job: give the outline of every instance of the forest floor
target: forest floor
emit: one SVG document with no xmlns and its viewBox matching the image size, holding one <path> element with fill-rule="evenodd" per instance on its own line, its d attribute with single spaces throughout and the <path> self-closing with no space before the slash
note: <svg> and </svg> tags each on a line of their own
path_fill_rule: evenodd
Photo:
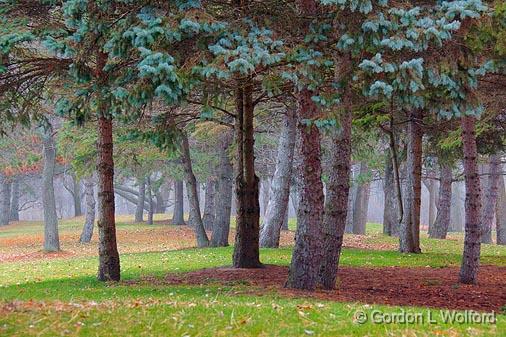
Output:
<svg viewBox="0 0 506 337">
<path fill-rule="evenodd" d="M 85 245 L 77 244 L 83 219 L 73 219 L 60 222 L 62 253 L 42 253 L 42 224 L 38 222 L 21 222 L 0 228 L 0 336 L 53 336 L 58 335 L 123 336 L 308 336 L 369 336 L 392 335 L 417 336 L 486 336 L 501 335 L 506 329 L 506 247 L 483 245 L 479 284 L 475 286 L 457 285 L 457 279 L 463 241 L 462 233 L 451 234 L 448 240 L 431 240 L 422 234 L 422 254 L 401 254 L 396 251 L 397 239 L 381 235 L 381 225 L 368 224 L 366 236 L 346 235 L 336 291 L 303 292 L 284 289 L 294 233 L 290 231 L 283 232 L 281 249 L 261 249 L 261 259 L 267 268 L 255 270 L 234 270 L 230 268 L 232 248 L 195 249 L 192 228 L 168 226 L 167 215 L 157 217 L 156 225 L 134 224 L 129 217 L 118 217 L 118 240 L 122 266 L 122 283 L 105 284 L 95 281 L 97 265 L 96 234 L 92 244 Z M 466 309 L 495 313 L 496 323 L 450 322 L 442 308 L 459 309 L 456 314 L 464 314 Z M 388 319 L 403 317 L 419 317 L 413 325 L 400 322 L 388 324 Z M 361 312 L 369 318 L 363 325 L 359 321 Z M 289 227 L 294 228 L 293 219 Z"/>
</svg>

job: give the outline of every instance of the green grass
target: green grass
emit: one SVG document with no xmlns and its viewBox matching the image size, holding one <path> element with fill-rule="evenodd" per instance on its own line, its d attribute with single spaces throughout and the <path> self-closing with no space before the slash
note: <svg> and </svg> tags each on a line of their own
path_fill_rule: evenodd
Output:
<svg viewBox="0 0 506 337">
<path fill-rule="evenodd" d="M 500 335 L 499 331 L 506 331 L 506 316 L 499 315 L 497 325 L 459 324 L 445 324 L 439 319 L 437 324 L 361 324 L 354 323 L 354 312 L 380 310 L 387 312 L 422 312 L 426 318 L 428 309 L 331 302 L 305 298 L 285 298 L 273 291 L 254 295 L 247 286 L 239 283 L 234 285 L 172 286 L 145 282 L 135 283 L 104 284 L 96 281 L 97 257 L 68 258 L 0 263 L 0 309 L 0 336 L 20 335 L 153 336 L 250 336 L 299 336 L 303 335 L 334 336 L 365 336 L 394 335 L 419 336 Z M 192 249 L 173 251 L 127 254 L 121 256 L 123 280 L 134 280 L 146 276 L 161 277 L 168 272 L 182 272 L 230 264 L 232 247 L 213 249 Z M 344 249 L 341 261 L 343 266 L 367 266 L 371 267 L 394 266 L 428 266 L 432 267 L 455 266 L 459 264 L 462 241 L 433 240 L 422 237 L 424 254 L 406 255 L 391 251 Z M 292 248 L 262 249 L 261 254 L 262 263 L 288 265 Z M 485 245 L 483 251 L 482 261 L 486 264 L 506 265 L 506 251 L 504 247 Z M 368 235 L 363 239 L 395 244 L 396 239 L 381 236 L 381 226 L 368 226 Z M 12 237 L 34 230 L 41 224 L 8 228 Z M 63 223 L 64 231 L 80 227 L 74 222 Z M 434 318 L 439 318 L 439 310 L 432 310 Z M 7 310 L 9 302 L 14 309 Z"/>
</svg>

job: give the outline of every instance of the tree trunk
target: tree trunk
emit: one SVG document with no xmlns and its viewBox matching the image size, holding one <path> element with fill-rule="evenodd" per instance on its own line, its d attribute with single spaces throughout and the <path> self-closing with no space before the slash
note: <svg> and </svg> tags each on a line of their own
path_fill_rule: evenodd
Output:
<svg viewBox="0 0 506 337">
<path fill-rule="evenodd" d="M 98 180 L 99 218 L 97 223 L 99 235 L 99 259 L 98 280 L 103 281 L 120 281 L 120 260 L 117 248 L 116 235 L 115 216 L 114 173 L 113 148 L 113 129 L 112 120 L 102 115 L 98 121 L 98 162 L 97 166 Z"/>
<path fill-rule="evenodd" d="M 347 211 L 348 209 L 345 228 L 345 233 L 353 233 L 353 219 L 355 206 L 355 202 L 357 195 L 358 186 L 355 182 L 354 184 L 350 186 L 349 197 L 348 195 Z M 351 177 L 351 176 L 355 175 L 352 168 L 351 168 L 350 172 L 350 180 L 354 181 Z"/>
<path fill-rule="evenodd" d="M 352 230 L 353 234 L 366 235 L 366 227 L 368 206 L 369 202 L 370 190 L 370 185 L 369 181 L 364 183 L 360 183 L 357 187 L 356 194 L 354 202 L 353 211 Z M 360 163 L 360 172 L 359 177 L 362 177 L 368 173 L 369 169 L 366 163 Z"/>
<path fill-rule="evenodd" d="M 452 185 L 452 198 L 450 210 L 451 215 L 451 219 L 449 229 L 450 232 L 459 232 L 463 231 L 462 214 L 463 208 L 461 197 L 462 193 L 461 192 L 461 184 L 458 182 Z"/>
<path fill-rule="evenodd" d="M 197 182 L 193 170 L 191 161 L 189 143 L 186 133 L 182 132 L 182 155 L 181 157 L 185 173 L 186 179 L 187 194 L 190 205 L 189 214 L 190 212 L 189 223 L 194 229 L 198 247 L 205 247 L 209 246 L 209 240 L 205 231 L 201 216 Z"/>
<path fill-rule="evenodd" d="M 11 205 L 11 182 L 8 177 L 7 177 L 2 174 L 0 176 L 1 197 L 0 212 L 0 226 L 5 226 L 9 224 L 10 213 Z"/>
<path fill-rule="evenodd" d="M 280 231 L 288 214 L 288 207 L 290 191 L 290 184 L 292 176 L 292 171 L 296 132 L 296 128 L 295 111 L 289 108 L 284 119 L 284 124 L 280 136 L 277 153 L 277 162 L 275 172 L 271 182 L 268 202 L 260 235 L 260 243 L 261 247 L 279 248 Z"/>
<path fill-rule="evenodd" d="M 173 217 L 171 223 L 173 225 L 185 225 L 184 218 L 184 188 L 183 181 L 177 179 L 174 183 L 174 206 Z"/>
<path fill-rule="evenodd" d="M 259 193 L 259 180 L 255 172 L 254 137 L 254 110 L 251 78 L 245 81 L 238 84 L 236 95 L 237 114 L 236 125 L 237 157 L 236 194 L 237 205 L 236 228 L 236 233 L 233 260 L 233 264 L 235 268 L 256 268 L 261 267 L 259 256 L 259 226 L 260 216 Z"/>
<path fill-rule="evenodd" d="M 318 108 L 311 98 L 316 94 L 308 89 L 304 89 L 298 93 L 297 126 L 300 139 L 300 153 L 302 165 L 298 170 L 300 177 L 300 198 L 297 213 L 297 227 L 295 245 L 292 256 L 289 274 L 286 286 L 290 288 L 314 290 L 317 285 L 320 266 L 322 259 L 322 232 L 321 228 L 324 210 L 324 201 L 323 186 L 321 178 L 322 171 L 320 139 L 320 132 L 314 124 L 309 126 L 304 122 L 318 117 Z"/>
<path fill-rule="evenodd" d="M 203 219 L 203 223 L 206 230 L 212 230 L 215 222 L 216 210 L 216 204 L 215 206 L 216 201 L 217 183 L 215 177 L 208 177 L 205 188 L 205 202 Z"/>
<path fill-rule="evenodd" d="M 506 189 L 504 179 L 502 175 L 499 180 L 499 189 L 498 198 L 496 206 L 496 225 L 497 245 L 506 245 Z"/>
<path fill-rule="evenodd" d="M 481 228 L 480 224 L 481 206 L 481 188 L 477 165 L 478 157 L 476 141 L 475 128 L 476 118 L 469 116 L 464 116 L 461 118 L 462 128 L 462 136 L 464 160 L 464 170 L 466 190 L 465 215 L 465 236 L 463 256 L 460 274 L 460 282 L 467 284 L 475 284 L 477 281 L 477 276 L 479 267 L 481 243 Z"/>
<path fill-rule="evenodd" d="M 153 200 L 152 189 L 151 178 L 148 176 L 146 180 L 146 184 L 148 201 L 149 208 L 148 211 L 148 218 L 147 223 L 148 225 L 152 225 L 153 223 L 154 209 Z"/>
<path fill-rule="evenodd" d="M 425 181 L 425 186 L 426 186 L 429 193 L 428 208 L 429 216 L 428 223 L 428 227 L 430 230 L 430 227 L 434 225 L 436 214 L 436 183 L 434 179 L 427 179 L 426 183 Z"/>
<path fill-rule="evenodd" d="M 385 162 L 385 174 L 383 187 L 384 193 L 384 207 L 383 230 L 383 234 L 391 236 L 399 236 L 399 212 L 397 198 L 398 198 L 397 193 L 395 180 L 394 173 L 393 163 L 391 155 L 387 155 Z"/>
<path fill-rule="evenodd" d="M 348 209 L 348 201 L 350 186 L 350 178 L 352 146 L 351 142 L 352 128 L 352 110 L 351 93 L 347 88 L 344 95 L 345 99 L 344 111 L 341 120 L 341 125 L 342 131 L 339 136 L 335 136 L 331 144 L 330 152 L 331 156 L 331 167 L 325 202 L 325 210 L 323 222 L 323 259 L 320 265 L 319 276 L 319 284 L 325 289 L 334 289 L 336 284 L 337 273 L 345 229 Z"/>
<path fill-rule="evenodd" d="M 142 177 L 137 180 L 138 188 L 139 186 L 138 195 L 138 201 L 136 206 L 135 217 L 134 222 L 139 223 L 143 222 L 144 221 L 143 217 L 144 211 L 145 198 L 146 190 L 146 184 L 145 177 Z"/>
<path fill-rule="evenodd" d="M 233 189 L 233 167 L 228 152 L 232 142 L 233 134 L 231 131 L 227 130 L 221 137 L 219 147 L 219 171 L 217 186 L 216 210 L 214 226 L 213 225 L 212 237 L 210 245 L 213 247 L 223 247 L 228 246 L 228 240 L 230 228 L 230 222 L 232 201 Z"/>
<path fill-rule="evenodd" d="M 44 216 L 44 250 L 49 252 L 58 251 L 60 250 L 59 236 L 58 231 L 58 219 L 57 215 L 53 181 L 55 169 L 56 150 L 51 127 L 47 130 L 45 130 L 42 137 L 43 141 L 43 152 L 44 164 L 42 176 L 43 180 L 42 197 Z"/>
<path fill-rule="evenodd" d="M 430 238 L 442 239 L 446 238 L 451 218 L 452 183 L 453 176 L 451 166 L 444 164 L 440 164 L 440 178 L 439 195 L 437 207 L 437 215 L 433 224 L 429 227 L 429 231 L 428 233 Z"/>
<path fill-rule="evenodd" d="M 81 193 L 80 182 L 78 178 L 76 176 L 74 172 L 71 172 L 71 176 L 73 185 L 72 192 L 74 207 L 74 216 L 77 217 L 82 215 L 81 200 Z"/>
<path fill-rule="evenodd" d="M 482 214 L 481 223 L 482 227 L 481 243 L 492 244 L 492 230 L 496 207 L 498 198 L 499 180 L 502 179 L 501 165 L 501 161 L 499 155 L 491 155 L 489 159 L 489 167 L 488 186 L 487 191 L 485 197 L 485 203 Z"/>
<path fill-rule="evenodd" d="M 12 186 L 11 200 L 10 207 L 10 221 L 19 221 L 19 208 L 20 188 L 20 184 L 19 177 L 15 177 L 13 181 Z"/>
<path fill-rule="evenodd" d="M 96 205 L 94 193 L 94 183 L 92 177 L 88 177 L 84 182 L 85 190 L 85 202 L 86 206 L 85 221 L 79 242 L 82 243 L 88 243 L 91 241 L 93 233 L 95 219 L 96 209 Z"/>
<path fill-rule="evenodd" d="M 422 141 L 423 133 L 420 125 L 422 116 L 419 110 L 411 110 L 409 117 L 407 135 L 407 177 L 406 181 L 407 185 L 404 206 L 403 218 L 400 229 L 400 252 L 405 253 L 421 253 L 419 238 L 420 224 L 421 188 L 422 154 Z"/>
</svg>

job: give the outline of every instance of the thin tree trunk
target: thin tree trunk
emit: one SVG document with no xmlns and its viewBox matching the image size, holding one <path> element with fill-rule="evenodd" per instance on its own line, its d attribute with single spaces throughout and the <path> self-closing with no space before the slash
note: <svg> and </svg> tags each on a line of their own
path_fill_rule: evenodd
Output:
<svg viewBox="0 0 506 337">
<path fill-rule="evenodd" d="M 43 141 L 43 152 L 44 164 L 42 176 L 43 178 L 43 184 L 42 197 L 44 216 L 44 250 L 49 252 L 58 251 L 60 250 L 59 236 L 58 231 L 58 220 L 56 208 L 53 179 L 54 179 L 56 151 L 55 145 L 52 133 L 52 127 L 47 130 L 45 130 L 42 137 Z"/>
<path fill-rule="evenodd" d="M 260 216 L 259 193 L 259 180 L 255 172 L 254 139 L 254 110 L 251 78 L 247 80 L 239 83 L 236 94 L 237 115 L 236 123 L 237 161 L 236 190 L 237 209 L 236 224 L 236 233 L 233 260 L 233 266 L 236 268 L 257 268 L 261 266 L 259 255 L 259 226 Z"/>
<path fill-rule="evenodd" d="M 499 180 L 502 179 L 502 172 L 500 172 L 501 167 L 501 163 L 499 155 L 491 155 L 489 159 L 489 167 L 488 186 L 487 191 L 485 197 L 485 203 L 482 214 L 481 221 L 482 227 L 481 243 L 492 244 L 492 230 L 495 213 L 498 197 Z"/>
<path fill-rule="evenodd" d="M 322 172 L 320 138 L 320 132 L 315 125 L 307 126 L 305 121 L 318 117 L 318 108 L 312 100 L 314 93 L 306 88 L 298 93 L 297 126 L 300 139 L 300 146 L 302 165 L 298 170 L 300 177 L 300 198 L 297 213 L 297 227 L 295 245 L 292 256 L 289 274 L 286 286 L 290 288 L 314 290 L 317 285 L 320 266 L 322 259 L 322 234 L 321 225 L 323 220 L 324 202 L 323 185 L 321 179 Z"/>
<path fill-rule="evenodd" d="M 139 188 L 138 193 L 138 199 L 136 207 L 135 216 L 134 222 L 139 223 L 144 221 L 143 215 L 144 213 L 145 196 L 146 192 L 146 184 L 145 177 L 142 177 L 136 180 Z"/>
<path fill-rule="evenodd" d="M 1 199 L 0 210 L 0 226 L 5 226 L 9 224 L 10 213 L 11 203 L 11 183 L 8 177 L 7 177 L 2 174 L 0 176 Z"/>
<path fill-rule="evenodd" d="M 351 93 L 349 89 L 345 89 L 345 110 L 341 118 L 341 125 L 342 131 L 339 136 L 335 136 L 331 144 L 330 154 L 332 159 L 331 168 L 325 203 L 325 212 L 323 222 L 323 259 L 320 265 L 319 276 L 319 284 L 325 289 L 334 289 L 336 284 L 337 273 L 345 229 L 348 209 L 348 201 L 350 186 L 350 175 L 352 146 L 351 142 L 352 124 L 352 110 Z"/>
<path fill-rule="evenodd" d="M 19 221 L 19 208 L 20 188 L 20 184 L 19 177 L 15 177 L 12 183 L 11 203 L 10 206 L 10 221 Z"/>
<path fill-rule="evenodd" d="M 353 213 L 352 230 L 353 234 L 366 235 L 366 227 L 368 206 L 369 202 L 370 190 L 370 182 L 366 182 L 358 185 L 357 188 L 355 200 L 354 199 Z M 367 164 L 362 162 L 360 165 L 360 171 L 359 176 L 362 177 L 367 174 L 369 170 Z"/>
<path fill-rule="evenodd" d="M 496 225 L 497 245 L 506 245 L 506 189 L 504 179 L 502 175 L 499 180 L 499 195 L 496 206 Z"/>
<path fill-rule="evenodd" d="M 451 166 L 444 164 L 440 164 L 440 178 L 439 195 L 437 207 L 438 212 L 434 223 L 429 227 L 429 231 L 428 233 L 430 238 L 444 239 L 446 238 L 451 218 L 452 183 L 453 176 Z"/>
<path fill-rule="evenodd" d="M 146 180 L 146 184 L 148 201 L 149 208 L 148 211 L 148 218 L 147 223 L 148 225 L 152 225 L 153 223 L 154 209 L 153 198 L 152 189 L 151 178 L 148 176 Z"/>
<path fill-rule="evenodd" d="M 216 211 L 215 218 L 210 245 L 213 247 L 223 247 L 228 246 L 228 240 L 230 228 L 230 222 L 232 201 L 233 189 L 233 167 L 228 152 L 233 140 L 233 134 L 229 129 L 221 136 L 219 147 L 219 157 L 220 161 L 219 166 L 219 171 L 217 186 Z"/>
<path fill-rule="evenodd" d="M 206 230 L 212 230 L 215 222 L 216 208 L 216 202 L 217 182 L 215 177 L 208 177 L 205 188 L 205 202 L 203 219 L 203 223 Z"/>
<path fill-rule="evenodd" d="M 391 236 L 399 236 L 399 212 L 398 207 L 396 185 L 395 181 L 393 163 L 391 155 L 387 155 L 385 162 L 385 174 L 383 187 L 384 193 L 384 206 L 383 229 L 383 234 Z"/>
<path fill-rule="evenodd" d="M 463 256 L 460 274 L 460 282 L 467 284 L 475 284 L 477 281 L 477 276 L 479 267 L 481 244 L 480 240 L 481 236 L 480 216 L 481 214 L 481 188 L 477 165 L 478 158 L 475 129 L 476 118 L 469 116 L 464 116 L 461 118 L 462 128 L 462 136 L 464 160 L 464 170 L 466 189 L 465 220 L 465 236 Z"/>
<path fill-rule="evenodd" d="M 407 143 L 407 185 L 404 206 L 403 218 L 400 229 L 400 245 L 399 250 L 403 253 L 421 253 L 419 238 L 420 224 L 421 188 L 422 154 L 422 141 L 423 133 L 419 124 L 421 123 L 421 113 L 417 110 L 412 110 L 409 117 L 407 135 L 408 140 Z"/>
<path fill-rule="evenodd" d="M 71 176 L 73 185 L 72 192 L 74 207 L 74 216 L 77 217 L 82 215 L 81 200 L 81 193 L 80 182 L 78 178 L 76 176 L 74 172 L 71 172 Z"/>
<path fill-rule="evenodd" d="M 94 182 L 92 177 L 88 177 L 84 182 L 85 192 L 85 202 L 86 206 L 85 215 L 85 222 L 80 238 L 79 243 L 87 243 L 91 242 L 94 226 L 96 210 L 96 205 L 94 193 Z"/>
<path fill-rule="evenodd" d="M 429 179 L 425 182 L 425 186 L 426 186 L 429 193 L 428 208 L 429 213 L 428 226 L 429 229 L 434 224 L 436 215 L 436 183 L 434 179 Z"/>
<path fill-rule="evenodd" d="M 292 171 L 296 133 L 296 129 L 295 110 L 288 109 L 284 118 L 284 122 L 279 141 L 277 153 L 277 162 L 275 172 L 271 182 L 268 202 L 260 235 L 260 243 L 261 247 L 268 247 L 275 248 L 279 247 L 280 232 L 284 222 L 288 214 L 288 207 L 290 191 L 290 184 L 292 176 Z"/>
<path fill-rule="evenodd" d="M 189 223 L 194 229 L 198 247 L 205 247 L 209 246 L 209 240 L 205 231 L 201 216 L 198 194 L 198 188 L 196 179 L 193 170 L 191 161 L 189 143 L 186 133 L 182 132 L 182 155 L 181 157 L 186 177 L 187 194 L 190 205 L 189 213 L 190 213 Z"/>
<path fill-rule="evenodd" d="M 99 259 L 98 280 L 103 281 L 120 281 L 120 260 L 117 248 L 115 218 L 114 172 L 113 149 L 113 127 L 112 120 L 102 114 L 98 121 L 98 162 L 97 166 L 98 178 L 98 182 L 99 216 L 97 225 L 99 234 Z"/>
<path fill-rule="evenodd" d="M 171 223 L 173 225 L 185 225 L 184 218 L 184 188 L 183 181 L 177 179 L 174 183 L 174 206 L 173 217 Z"/>
</svg>

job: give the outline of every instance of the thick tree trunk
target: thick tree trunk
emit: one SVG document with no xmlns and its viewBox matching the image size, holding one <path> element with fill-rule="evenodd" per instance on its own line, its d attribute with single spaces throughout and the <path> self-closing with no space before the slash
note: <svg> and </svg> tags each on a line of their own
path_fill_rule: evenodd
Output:
<svg viewBox="0 0 506 337">
<path fill-rule="evenodd" d="M 177 179 L 174 183 L 174 206 L 173 217 L 171 223 L 173 225 L 185 225 L 184 218 L 184 188 L 183 181 Z"/>
<path fill-rule="evenodd" d="M 464 160 L 464 170 L 466 189 L 465 218 L 465 236 L 463 256 L 460 274 L 460 282 L 467 284 L 475 284 L 477 281 L 477 276 L 479 267 L 481 244 L 481 227 L 480 223 L 481 207 L 481 188 L 477 165 L 478 157 L 476 141 L 475 126 L 476 121 L 474 117 L 468 116 L 461 117 L 462 127 L 462 136 Z"/>
<path fill-rule="evenodd" d="M 499 155 L 491 155 L 489 159 L 489 171 L 487 191 L 485 195 L 485 206 L 484 204 L 481 220 L 482 228 L 481 243 L 492 244 L 492 230 L 498 197 L 499 181 L 502 177 L 501 167 L 501 163 Z"/>
<path fill-rule="evenodd" d="M 9 224 L 10 217 L 11 201 L 11 183 L 10 179 L 2 174 L 0 177 L 0 186 L 1 190 L 0 191 L 1 195 L 0 214 L 0 226 L 4 226 Z"/>
<path fill-rule="evenodd" d="M 10 204 L 10 221 L 19 221 L 19 208 L 20 188 L 20 184 L 19 177 L 15 177 L 12 183 L 11 203 Z"/>
<path fill-rule="evenodd" d="M 148 218 L 147 223 L 148 225 L 152 225 L 153 223 L 154 209 L 153 199 L 152 190 L 151 178 L 148 176 L 146 179 L 146 184 L 148 203 L 149 207 L 148 208 Z"/>
<path fill-rule="evenodd" d="M 74 216 L 77 217 L 82 215 L 81 200 L 81 193 L 80 182 L 78 178 L 76 176 L 74 172 L 71 172 L 72 184 L 73 184 L 72 191 L 73 200 L 74 208 Z"/>
<path fill-rule="evenodd" d="M 391 236 L 399 236 L 399 211 L 398 206 L 396 185 L 395 181 L 393 163 L 391 156 L 390 154 L 386 159 L 385 164 L 385 174 L 383 186 L 384 194 L 384 206 L 383 229 L 383 234 Z"/>
<path fill-rule="evenodd" d="M 302 167 L 298 168 L 300 176 L 300 198 L 297 213 L 297 227 L 295 245 L 292 256 L 289 274 L 286 286 L 292 288 L 314 290 L 317 285 L 320 266 L 322 262 L 322 225 L 324 209 L 324 201 L 323 186 L 321 178 L 322 171 L 320 137 L 320 132 L 314 124 L 309 126 L 304 122 L 318 117 L 318 108 L 311 98 L 315 93 L 307 89 L 303 89 L 298 94 L 297 125 L 300 144 Z"/>
<path fill-rule="evenodd" d="M 366 235 L 366 227 L 368 207 L 369 203 L 370 189 L 370 182 L 366 182 L 358 185 L 354 202 L 353 211 L 352 226 L 352 230 L 353 234 Z M 369 169 L 366 163 L 360 163 L 360 176 L 362 177 L 368 173 Z"/>
<path fill-rule="evenodd" d="M 182 153 L 181 157 L 185 173 L 186 179 L 187 194 L 190 206 L 189 213 L 190 213 L 189 222 L 194 229 L 198 247 L 205 247 L 209 246 L 209 240 L 205 231 L 201 216 L 197 182 L 193 170 L 191 161 L 189 143 L 186 133 L 182 132 Z"/>
<path fill-rule="evenodd" d="M 216 211 L 215 218 L 210 245 L 214 247 L 223 247 L 228 246 L 228 240 L 230 228 L 230 223 L 233 189 L 233 167 L 228 152 L 233 140 L 233 133 L 228 130 L 221 136 L 219 147 L 219 157 L 220 161 L 219 166 L 219 171 L 217 186 Z"/>
<path fill-rule="evenodd" d="M 260 235 L 260 243 L 261 247 L 268 247 L 275 248 L 279 247 L 280 232 L 284 222 L 287 218 L 290 189 L 290 184 L 292 176 L 292 170 L 296 133 L 296 129 L 295 110 L 288 109 L 284 118 L 284 124 L 280 136 L 277 152 L 277 162 L 275 172 L 271 182 L 268 202 Z"/>
<path fill-rule="evenodd" d="M 407 184 L 405 196 L 403 218 L 400 228 L 400 245 L 399 250 L 403 253 L 421 253 L 419 238 L 420 224 L 421 188 L 422 154 L 422 141 L 423 133 L 420 125 L 422 116 L 419 110 L 412 110 L 409 117 L 407 135 L 407 177 L 406 182 Z"/>
<path fill-rule="evenodd" d="M 238 83 L 239 86 L 236 93 L 237 116 L 236 123 L 237 163 L 236 190 L 237 209 L 236 224 L 236 233 L 233 260 L 233 264 L 235 268 L 256 268 L 261 267 L 259 256 L 259 226 L 260 216 L 259 193 L 259 180 L 255 172 L 254 139 L 254 111 L 252 87 L 251 80 Z"/>
<path fill-rule="evenodd" d="M 112 120 L 104 116 L 100 116 L 98 122 L 98 161 L 97 165 L 98 179 L 99 216 L 97 225 L 99 234 L 99 259 L 98 280 L 103 281 L 120 281 L 120 260 L 117 248 L 116 236 L 115 215 L 114 174 L 113 147 L 113 129 Z"/>
<path fill-rule="evenodd" d="M 43 152 L 44 164 L 42 176 L 43 180 L 42 197 L 44 217 L 44 251 L 59 251 L 60 247 L 58 229 L 58 219 L 57 215 L 53 181 L 55 169 L 56 150 L 51 128 L 44 131 L 42 138 L 43 140 Z"/>
<path fill-rule="evenodd" d="M 497 245 L 506 245 L 506 188 L 503 175 L 499 180 L 499 185 L 498 183 L 499 188 L 498 199 L 496 205 L 496 225 Z"/>
<path fill-rule="evenodd" d="M 429 231 L 428 233 L 430 238 L 444 239 L 446 238 L 451 218 L 451 210 L 452 188 L 452 180 L 453 178 L 451 166 L 444 164 L 440 164 L 440 178 L 439 195 L 437 207 L 437 215 L 433 224 L 429 227 Z"/>
<path fill-rule="evenodd" d="M 94 193 L 94 182 L 92 177 L 88 177 L 84 182 L 85 192 L 85 202 L 86 206 L 85 215 L 85 222 L 80 238 L 79 243 L 88 243 L 91 241 L 93 233 L 95 219 L 96 209 L 96 205 Z"/>
<path fill-rule="evenodd" d="M 345 229 L 348 209 L 347 206 L 350 187 L 351 154 L 352 152 L 351 140 L 352 126 L 352 114 L 351 93 L 347 92 L 345 95 L 345 110 L 341 118 L 341 126 L 342 130 L 340 136 L 335 136 L 331 144 L 330 154 L 332 159 L 331 164 L 330 178 L 327 187 L 327 193 L 325 201 L 325 210 L 323 222 L 323 260 L 321 261 L 319 273 L 319 284 L 325 289 L 334 289 L 336 284 L 337 273 Z"/>
<path fill-rule="evenodd" d="M 146 184 L 145 177 L 140 177 L 142 178 L 137 179 L 138 189 L 139 187 L 138 194 L 138 198 L 136 207 L 135 216 L 134 222 L 139 223 L 144 221 L 143 215 L 144 213 L 145 196 L 146 192 Z"/>
<path fill-rule="evenodd" d="M 217 182 L 215 177 L 208 177 L 205 188 L 205 202 L 203 219 L 203 223 L 206 230 L 212 230 L 215 222 L 216 210 L 216 202 Z"/>
</svg>

